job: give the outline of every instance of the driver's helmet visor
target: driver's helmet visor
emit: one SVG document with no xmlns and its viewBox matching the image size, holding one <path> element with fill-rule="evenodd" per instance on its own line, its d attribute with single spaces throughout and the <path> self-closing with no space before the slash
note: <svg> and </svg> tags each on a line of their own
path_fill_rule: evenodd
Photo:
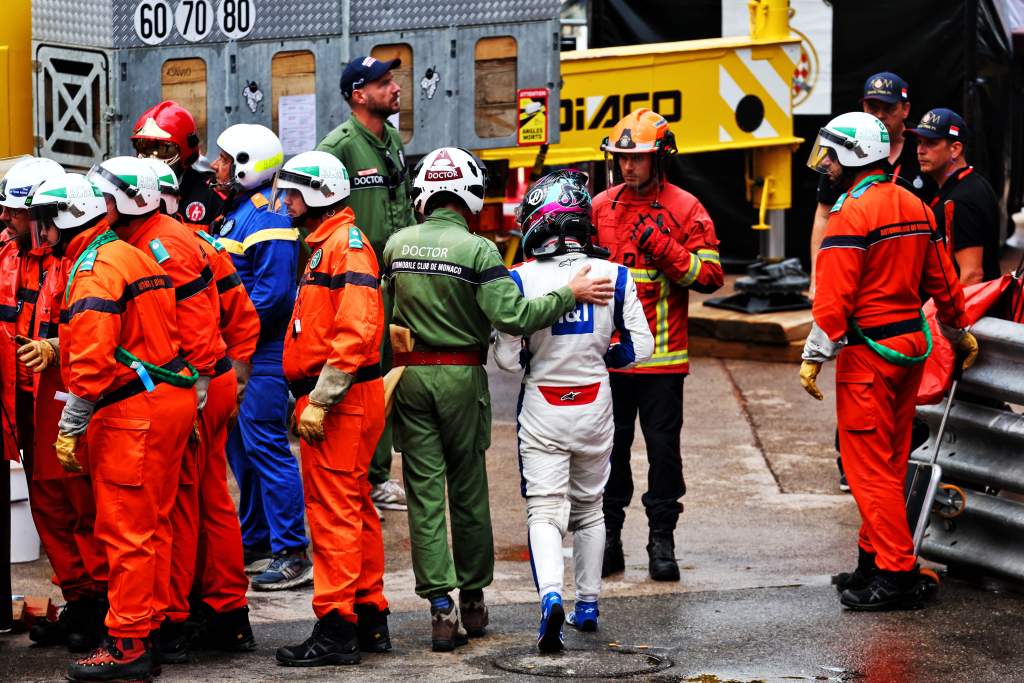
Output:
<svg viewBox="0 0 1024 683">
<path fill-rule="evenodd" d="M 180 151 L 178 145 L 172 142 L 140 138 L 132 141 L 134 147 L 139 157 L 144 158 L 149 157 L 159 159 L 172 166 L 180 159 Z"/>
</svg>

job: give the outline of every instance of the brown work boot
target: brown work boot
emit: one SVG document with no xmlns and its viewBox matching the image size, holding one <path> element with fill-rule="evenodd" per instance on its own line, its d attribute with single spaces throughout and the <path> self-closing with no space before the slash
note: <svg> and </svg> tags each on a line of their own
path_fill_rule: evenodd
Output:
<svg viewBox="0 0 1024 683">
<path fill-rule="evenodd" d="M 482 590 L 475 591 L 461 590 L 459 597 L 459 610 L 463 627 L 471 638 L 483 637 L 486 633 L 486 627 L 489 622 L 489 615 L 484 599 Z"/>
<path fill-rule="evenodd" d="M 452 601 L 446 611 L 431 606 L 432 628 L 432 650 L 436 652 L 451 652 L 458 646 L 465 645 L 468 641 L 468 636 L 460 623 L 459 610 Z"/>
<path fill-rule="evenodd" d="M 108 637 L 103 644 L 89 655 L 71 664 L 66 672 L 69 681 L 151 681 L 153 674 L 153 658 L 149 640 L 145 638 L 122 638 Z"/>
</svg>

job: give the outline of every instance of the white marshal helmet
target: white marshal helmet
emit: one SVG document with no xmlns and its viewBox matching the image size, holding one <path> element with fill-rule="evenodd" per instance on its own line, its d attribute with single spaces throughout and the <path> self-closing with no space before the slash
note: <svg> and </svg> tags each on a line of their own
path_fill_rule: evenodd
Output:
<svg viewBox="0 0 1024 683">
<path fill-rule="evenodd" d="M 37 188 L 32 200 L 32 211 L 38 221 L 52 221 L 59 230 L 67 230 L 81 227 L 106 214 L 106 202 L 100 189 L 84 176 L 75 172 L 49 177 Z"/>
<path fill-rule="evenodd" d="M 431 197 L 443 193 L 448 193 L 454 195 L 463 201 L 472 214 L 479 214 L 483 207 L 487 177 L 486 168 L 473 154 L 461 148 L 443 147 L 429 153 L 421 160 L 416 169 L 412 195 L 414 207 L 419 213 L 424 214 L 426 206 Z"/>
<path fill-rule="evenodd" d="M 180 186 L 176 175 L 171 167 L 164 161 L 155 157 L 140 157 L 149 164 L 151 169 L 157 176 L 160 193 L 166 212 L 172 216 L 178 213 L 180 196 Z"/>
<path fill-rule="evenodd" d="M 306 206 L 312 208 L 332 206 L 348 197 L 351 191 L 350 178 L 347 170 L 342 162 L 331 154 L 321 151 L 309 151 L 294 156 L 279 170 L 275 183 L 275 195 L 279 190 L 294 189 L 300 193 Z"/>
<path fill-rule="evenodd" d="M 836 163 L 845 168 L 854 168 L 863 167 L 888 158 L 890 151 L 890 135 L 882 122 L 875 116 L 862 112 L 849 112 L 835 117 L 825 127 L 821 128 L 813 146 L 807 164 L 811 169 L 827 175 L 830 167 Z"/>
<path fill-rule="evenodd" d="M 217 139 L 217 144 L 220 150 L 232 158 L 233 162 L 231 184 L 245 190 L 254 190 L 268 183 L 282 166 L 284 158 L 282 145 L 277 135 L 267 127 L 257 124 L 236 124 L 223 131 Z"/>
<path fill-rule="evenodd" d="M 100 190 L 103 194 L 111 196 L 115 202 L 118 213 L 128 216 L 138 216 L 147 214 L 160 209 L 161 196 L 158 179 L 147 160 L 132 156 L 122 156 L 112 158 L 92 167 L 87 176 Z"/>
<path fill-rule="evenodd" d="M 33 157 L 27 157 L 15 163 L 9 170 L 0 182 L 0 206 L 12 209 L 27 209 L 31 204 L 31 197 L 42 182 L 53 177 L 58 177 L 66 172 L 59 163 L 49 159 Z"/>
</svg>

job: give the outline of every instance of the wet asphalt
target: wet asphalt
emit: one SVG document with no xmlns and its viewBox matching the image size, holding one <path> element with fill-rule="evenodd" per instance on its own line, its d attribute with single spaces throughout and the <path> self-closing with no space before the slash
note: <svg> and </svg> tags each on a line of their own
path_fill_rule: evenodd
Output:
<svg viewBox="0 0 1024 683">
<path fill-rule="evenodd" d="M 490 370 L 496 419 L 488 462 L 496 560 L 494 585 L 486 592 L 491 608 L 490 635 L 450 654 L 430 653 L 426 603 L 414 595 L 405 512 L 387 511 L 384 527 L 387 562 L 385 585 L 392 608 L 393 653 L 366 656 L 360 666 L 292 670 L 274 664 L 275 648 L 303 640 L 311 629 L 310 589 L 249 596 L 259 651 L 233 657 L 200 653 L 191 665 L 165 666 L 160 681 L 408 681 L 541 680 L 556 675 L 603 680 L 695 681 L 701 683 L 816 680 L 901 682 L 1024 681 L 1024 601 L 1013 587 L 944 580 L 936 599 L 925 610 L 884 614 L 852 613 L 841 608 L 828 577 L 853 565 L 858 517 L 852 498 L 837 491 L 834 465 L 831 367 L 822 372 L 823 404 L 811 400 L 801 391 L 795 365 L 697 358 L 685 389 L 684 459 L 688 490 L 676 542 L 683 579 L 678 583 L 653 583 L 646 573 L 646 521 L 638 498 L 648 476 L 642 440 L 633 445 L 634 479 L 638 492 L 628 512 L 625 531 L 627 571 L 606 581 L 601 602 L 601 630 L 595 634 L 567 633 L 567 653 L 541 657 L 533 649 L 538 613 L 525 546 L 525 509 L 519 494 L 514 442 L 514 402 L 519 378 Z M 0 636 L 0 681 L 60 680 L 69 655 L 56 649 L 32 649 L 25 634 Z M 60 597 L 49 582 L 46 559 L 14 567 L 15 592 Z M 571 575 L 566 575 L 566 598 L 572 600 Z"/>
</svg>

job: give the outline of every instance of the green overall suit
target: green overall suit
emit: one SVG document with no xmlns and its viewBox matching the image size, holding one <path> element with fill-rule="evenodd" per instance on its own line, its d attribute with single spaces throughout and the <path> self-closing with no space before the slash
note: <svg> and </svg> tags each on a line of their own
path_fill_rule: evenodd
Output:
<svg viewBox="0 0 1024 683">
<path fill-rule="evenodd" d="M 398 131 L 387 121 L 384 125 L 384 140 L 379 138 L 351 115 L 348 120 L 337 127 L 320 142 L 316 149 L 334 155 L 345 165 L 351 179 L 351 193 L 345 203 L 356 213 L 356 223 L 369 239 L 375 254 L 381 254 L 388 239 L 396 230 L 416 223 L 410 199 L 411 178 L 405 164 L 404 151 Z M 389 480 L 392 462 L 392 438 L 389 420 L 375 450 L 368 477 L 371 484 L 376 485 Z M 392 364 L 389 335 L 385 333 L 381 351 L 382 371 L 387 372 Z M 385 331 L 391 320 L 392 302 L 388 293 L 384 291 Z"/>
<path fill-rule="evenodd" d="M 490 398 L 486 371 L 479 365 L 408 365 L 395 391 L 393 422 L 395 448 L 402 453 L 416 594 L 428 599 L 444 595 L 457 587 L 463 590 L 482 589 L 492 582 L 494 558 L 485 457 L 491 434 Z M 444 350 L 476 353 L 485 358 L 491 326 L 509 334 L 526 335 L 551 325 L 576 306 L 570 287 L 563 287 L 540 298 L 525 300 L 509 275 L 495 245 L 487 239 L 470 233 L 462 216 L 451 209 L 437 209 L 423 223 L 400 230 L 387 242 L 383 259 L 387 285 L 394 295 L 394 322 L 411 329 L 416 351 Z M 447 481 L 454 560 L 448 549 L 444 506 Z"/>
</svg>

